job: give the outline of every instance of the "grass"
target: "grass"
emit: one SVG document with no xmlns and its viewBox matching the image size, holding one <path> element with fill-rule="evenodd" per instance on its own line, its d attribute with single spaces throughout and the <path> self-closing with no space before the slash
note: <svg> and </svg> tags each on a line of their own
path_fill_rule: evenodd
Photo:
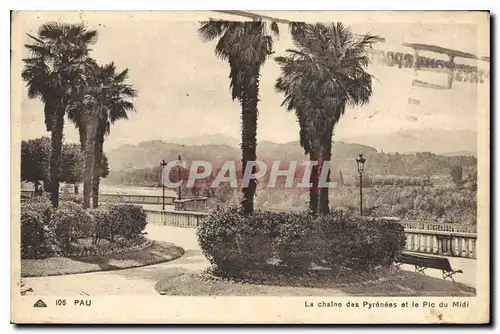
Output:
<svg viewBox="0 0 500 334">
<path fill-rule="evenodd" d="M 73 257 L 56 257 L 41 259 L 26 259 L 21 261 L 21 277 L 36 277 L 62 275 L 124 269 L 139 267 L 170 261 L 178 258 L 184 254 L 183 249 L 170 243 L 164 242 L 153 241 L 149 247 L 137 251 L 125 252 L 118 254 L 102 256 L 91 256 L 75 258 Z"/>
<path fill-rule="evenodd" d="M 342 277 L 334 277 L 326 271 L 314 271 L 306 276 L 285 278 L 278 274 L 273 282 L 268 279 L 241 279 L 235 280 L 225 279 L 215 276 L 208 271 L 187 274 L 161 281 L 156 284 L 155 289 L 162 295 L 203 296 L 263 296 L 267 295 L 276 296 L 404 296 L 475 296 L 475 289 L 463 284 L 427 276 L 418 273 L 406 271 L 395 268 L 391 268 L 366 275 L 352 275 L 349 281 L 348 276 Z"/>
</svg>

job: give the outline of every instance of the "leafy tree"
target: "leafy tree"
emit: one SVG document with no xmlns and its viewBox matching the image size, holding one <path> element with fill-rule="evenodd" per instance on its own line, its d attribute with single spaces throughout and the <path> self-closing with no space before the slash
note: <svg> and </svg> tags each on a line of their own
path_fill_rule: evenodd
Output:
<svg viewBox="0 0 500 334">
<path fill-rule="evenodd" d="M 245 171 L 248 161 L 256 161 L 256 149 L 257 143 L 256 139 L 258 111 L 259 89 L 260 70 L 265 61 L 273 52 L 273 35 L 277 36 L 279 32 L 277 22 L 271 22 L 269 29 L 267 23 L 261 21 L 243 22 L 238 22 L 219 20 L 211 20 L 207 22 L 202 22 L 198 33 L 204 41 L 211 41 L 218 39 L 215 49 L 216 56 L 229 62 L 230 68 L 230 85 L 232 98 L 239 100 L 241 107 L 242 128 L 241 134 L 242 166 Z M 242 187 L 243 199 L 241 203 L 243 215 L 253 213 L 255 191 L 257 184 L 253 178 L 247 187 Z"/>
<path fill-rule="evenodd" d="M 61 170 L 61 181 L 71 184 L 74 184 L 75 193 L 78 194 L 79 192 L 78 183 L 81 183 L 83 179 L 83 170 L 84 162 L 83 155 L 78 144 L 67 144 L 63 146 Z"/>
<path fill-rule="evenodd" d="M 103 152 L 102 159 L 100 169 L 100 177 L 103 178 L 107 178 L 109 174 L 110 170 L 109 169 L 109 165 L 107 156 Z"/>
<path fill-rule="evenodd" d="M 367 51 L 375 41 L 376 37 L 368 34 L 357 40 L 350 30 L 341 23 L 319 24 L 307 24 L 297 23 L 292 26 L 292 38 L 296 49 L 287 50 L 287 56 L 275 58 L 282 72 L 276 83 L 277 90 L 285 94 L 284 104 L 288 110 L 296 110 L 301 128 L 312 143 L 311 148 L 319 144 L 319 152 L 309 151 L 319 154 L 319 165 L 322 166 L 322 161 L 331 161 L 333 129 L 344 113 L 347 105 L 362 105 L 369 102 L 372 92 L 372 76 L 365 71 L 369 63 L 369 57 Z M 329 210 L 328 188 L 322 186 L 319 190 L 319 212 L 328 214 Z M 331 178 L 329 170 L 327 181 Z"/>
<path fill-rule="evenodd" d="M 456 187 L 461 187 L 463 184 L 463 170 L 462 166 L 456 165 L 450 167 L 450 175 L 452 179 L 452 180 Z"/>
<path fill-rule="evenodd" d="M 59 202 L 59 187 L 60 177 L 59 173 L 61 165 L 64 119 L 67 109 L 71 102 L 81 98 L 81 93 L 85 85 L 85 69 L 89 60 L 90 47 L 96 40 L 98 33 L 94 30 L 89 30 L 82 24 L 69 24 L 53 22 L 44 24 L 39 28 L 37 37 L 30 35 L 31 43 L 24 46 L 30 51 L 30 57 L 22 60 L 25 64 L 22 73 L 22 77 L 28 88 L 28 98 L 40 98 L 44 104 L 44 112 L 47 131 L 51 131 L 50 180 L 51 199 L 53 207 L 57 207 Z"/>
<path fill-rule="evenodd" d="M 42 189 L 40 189 L 40 182 L 44 181 L 45 182 L 49 180 L 49 166 L 50 148 L 51 146 L 49 137 L 42 137 L 37 139 L 22 141 L 21 146 L 21 180 L 24 181 L 33 182 L 35 187 L 35 194 L 37 195 L 41 193 Z"/>
</svg>

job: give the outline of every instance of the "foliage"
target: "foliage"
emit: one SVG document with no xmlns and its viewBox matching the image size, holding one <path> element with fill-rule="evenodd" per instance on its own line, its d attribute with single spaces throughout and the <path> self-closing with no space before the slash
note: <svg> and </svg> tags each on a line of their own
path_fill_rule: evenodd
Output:
<svg viewBox="0 0 500 334">
<path fill-rule="evenodd" d="M 362 179 L 363 188 L 368 188 L 373 186 L 373 181 L 371 176 L 368 173 L 364 173 Z M 360 182 L 359 176 L 354 178 L 354 186 L 359 188 Z"/>
<path fill-rule="evenodd" d="M 292 31 L 292 38 L 296 49 L 287 50 L 287 56 L 274 58 L 281 68 L 281 74 L 276 81 L 276 91 L 284 93 L 285 97 L 282 104 L 290 111 L 294 110 L 300 126 L 300 144 L 312 161 L 331 161 L 332 153 L 332 139 L 334 128 L 345 111 L 346 105 L 364 105 L 368 102 L 372 94 L 372 79 L 370 74 L 365 71 L 369 61 L 368 50 L 375 41 L 375 37 L 368 34 L 357 40 L 350 30 L 341 23 L 319 24 L 296 24 L 291 25 Z M 310 192 L 310 209 L 315 212 L 327 213 L 329 209 L 328 188 L 324 187 L 318 187 L 318 171 L 314 170 L 311 177 L 312 185 Z"/>
<path fill-rule="evenodd" d="M 341 211 L 335 211 L 328 215 L 323 215 L 318 217 L 318 223 L 321 236 L 319 239 L 321 251 L 318 255 L 321 264 L 331 267 L 335 267 L 341 270 L 354 268 L 366 270 L 381 265 L 391 265 L 405 246 L 406 240 L 403 227 L 398 223 L 383 220 L 377 221 L 374 219 L 365 219 L 347 214 Z"/>
<path fill-rule="evenodd" d="M 252 215 L 244 216 L 234 207 L 218 208 L 204 219 L 197 230 L 198 239 L 203 252 L 207 258 L 218 271 L 225 275 L 236 276 L 243 272 L 257 270 L 278 266 L 296 274 L 310 269 L 313 263 L 331 268 L 333 271 L 346 270 L 352 271 L 373 269 L 378 266 L 386 266 L 391 264 L 405 246 L 404 230 L 400 224 L 387 221 L 368 220 L 340 212 L 333 212 L 326 215 L 316 216 L 307 213 L 273 212 L 256 211 Z"/>
<path fill-rule="evenodd" d="M 450 167 L 450 175 L 454 184 L 458 187 L 461 187 L 463 184 L 463 170 L 462 166 L 456 165 Z"/>
<path fill-rule="evenodd" d="M 42 137 L 31 140 L 23 140 L 21 144 L 21 180 L 30 182 L 49 181 L 49 168 L 50 146 L 50 139 L 47 137 Z"/>
<path fill-rule="evenodd" d="M 83 164 L 84 162 L 82 153 L 79 144 L 66 144 L 63 146 L 61 168 L 61 173 L 60 180 L 64 182 L 73 184 L 82 182 L 83 178 Z"/>
<path fill-rule="evenodd" d="M 51 140 L 47 137 L 41 137 L 36 139 L 22 141 L 21 146 L 21 177 L 22 181 L 27 181 L 32 182 L 43 181 L 48 182 L 49 178 L 49 165 Z M 82 182 L 83 176 L 83 166 L 84 162 L 82 153 L 79 145 L 71 143 L 63 143 L 60 176 L 60 181 L 73 184 Z M 107 177 L 109 173 L 108 157 L 103 153 L 102 158 L 101 173 L 101 177 Z"/>
<path fill-rule="evenodd" d="M 454 187 L 395 186 L 387 185 L 367 188 L 363 189 L 363 209 L 365 215 L 377 217 L 399 217 L 404 219 L 463 224 L 477 224 L 477 192 L 473 189 L 458 189 Z M 256 202 L 257 208 L 265 210 L 290 210 L 299 211 L 307 209 L 307 189 L 271 189 L 261 189 Z M 359 212 L 359 187 L 345 186 L 332 189 L 330 193 L 330 201 L 332 208 L 339 209 L 353 213 Z"/>
<path fill-rule="evenodd" d="M 119 205 L 111 205 L 109 208 L 109 213 L 115 226 L 113 229 L 115 236 L 122 236 L 127 239 L 131 238 L 142 233 L 145 228 L 147 224 L 146 218 L 146 214 L 141 206 L 137 205 L 125 204 Z"/>
<path fill-rule="evenodd" d="M 28 89 L 28 97 L 32 99 L 40 98 L 44 105 L 44 110 L 46 129 L 51 132 L 50 176 L 51 198 L 53 207 L 57 207 L 59 203 L 59 189 L 64 121 L 66 111 L 72 102 L 82 97 L 81 93 L 85 86 L 86 77 L 85 72 L 89 62 L 90 46 L 96 41 L 97 35 L 96 30 L 89 30 L 82 24 L 71 24 L 51 22 L 40 26 L 37 37 L 29 35 L 30 43 L 24 45 L 29 51 L 29 57 L 22 60 L 25 64 L 22 73 L 22 77 Z"/>
<path fill-rule="evenodd" d="M 71 244 L 78 241 L 78 239 L 83 238 L 91 237 L 94 230 L 93 222 L 89 213 L 78 204 L 73 202 L 61 202 L 61 205 L 55 210 L 50 223 L 50 227 L 55 233 L 58 242 L 64 250 L 69 250 Z"/>
<path fill-rule="evenodd" d="M 145 211 L 140 206 L 128 205 L 112 205 L 94 209 L 83 209 L 81 205 L 63 198 L 58 208 L 52 209 L 50 201 L 43 196 L 30 199 L 21 205 L 21 252 L 22 258 L 42 258 L 52 256 L 76 256 L 84 249 L 86 255 L 92 255 L 102 251 L 100 246 L 105 239 L 109 249 L 121 249 L 123 244 L 131 246 L 135 243 L 144 241 L 142 233 L 147 224 Z M 116 242 L 121 245 L 115 246 Z"/>
<path fill-rule="evenodd" d="M 215 48 L 215 54 L 220 58 L 228 61 L 230 68 L 230 86 L 232 99 L 240 101 L 242 123 L 241 128 L 242 140 L 241 144 L 242 158 L 242 169 L 245 170 L 248 161 L 256 161 L 256 141 L 258 110 L 260 69 L 268 57 L 273 53 L 273 35 L 277 36 L 279 31 L 277 23 L 273 22 L 269 25 L 265 22 L 258 20 L 244 22 L 219 20 L 211 20 L 207 22 L 202 22 L 198 31 L 201 38 L 205 41 L 212 41 L 219 38 Z M 242 187 L 243 198 L 241 205 L 244 213 L 249 214 L 253 212 L 254 195 L 256 188 L 256 179 L 251 179 L 248 186 Z"/>
<path fill-rule="evenodd" d="M 91 213 L 96 223 L 96 232 L 95 237 L 97 242 L 101 239 L 105 239 L 113 242 L 122 237 L 126 239 L 131 239 L 140 235 L 141 235 L 147 224 L 146 215 L 141 206 L 126 204 L 124 205 L 109 205 L 91 210 Z"/>
<path fill-rule="evenodd" d="M 100 175 L 101 178 L 105 178 L 108 177 L 109 173 L 110 172 L 108 159 L 105 153 L 103 153 L 102 156 L 101 164 Z"/>
<path fill-rule="evenodd" d="M 429 187 L 434 185 L 430 177 L 407 177 L 395 176 L 393 177 L 382 177 L 370 178 L 371 186 L 394 186 L 401 187 L 416 186 Z M 366 182 L 363 176 L 363 184 Z M 355 183 L 355 185 L 359 186 L 358 183 Z"/>
<path fill-rule="evenodd" d="M 52 216 L 52 207 L 50 201 L 45 197 L 41 196 L 41 197 L 30 198 L 27 202 L 22 204 L 21 209 L 21 227 L 21 258 L 36 258 L 52 256 L 57 252 L 57 248 L 55 244 L 55 236 L 53 232 L 48 226 Z"/>
</svg>

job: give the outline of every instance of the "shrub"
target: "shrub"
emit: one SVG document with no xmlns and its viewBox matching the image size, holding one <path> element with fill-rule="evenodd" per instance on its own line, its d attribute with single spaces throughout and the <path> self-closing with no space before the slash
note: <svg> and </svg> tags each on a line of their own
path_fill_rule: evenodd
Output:
<svg viewBox="0 0 500 334">
<path fill-rule="evenodd" d="M 114 230 L 118 224 L 113 224 L 113 219 L 110 213 L 109 207 L 105 206 L 102 206 L 97 208 L 90 211 L 90 214 L 93 220 L 95 228 L 93 239 L 94 244 L 98 244 L 101 239 L 105 239 L 113 242 L 117 235 L 117 231 Z"/>
<path fill-rule="evenodd" d="M 49 223 L 52 215 L 52 209 L 50 201 L 43 197 L 35 197 L 22 204 L 21 209 L 21 258 L 39 258 L 53 255 L 57 252 L 57 248 L 55 245 L 55 237 L 49 227 Z"/>
<path fill-rule="evenodd" d="M 96 246 L 102 238 L 112 243 L 105 247 L 121 249 L 131 247 L 139 242 L 144 243 L 144 239 L 141 235 L 147 223 L 145 213 L 142 207 L 133 205 L 115 205 L 103 206 L 96 209 L 85 209 L 74 201 L 61 201 L 59 208 L 53 210 L 50 201 L 46 198 L 42 196 L 30 199 L 21 205 L 21 252 L 22 258 L 42 258 L 50 256 L 64 255 L 68 256 L 78 254 L 78 250 L 84 250 L 87 255 L 97 254 L 99 250 Z M 112 244 L 120 237 L 124 238 L 118 246 Z"/>
<path fill-rule="evenodd" d="M 197 233 L 200 246 L 207 259 L 220 270 L 226 273 L 236 272 L 244 269 L 251 264 L 244 257 L 239 246 L 240 241 L 243 241 L 243 237 L 249 229 L 245 225 L 245 219 L 239 213 L 237 207 L 219 207 L 211 212 L 201 223 L 198 228 Z M 250 254 L 246 254 L 248 258 Z"/>
<path fill-rule="evenodd" d="M 278 237 L 275 242 L 281 262 L 284 266 L 296 271 L 304 271 L 310 268 L 312 262 L 315 257 L 316 246 L 314 235 L 314 218 L 306 213 L 281 213 L 282 219 L 278 224 Z"/>
<path fill-rule="evenodd" d="M 61 194 L 60 195 L 60 201 L 63 202 L 73 202 L 78 204 L 82 204 L 83 202 L 83 196 L 78 194 L 69 194 L 63 193 Z"/>
<path fill-rule="evenodd" d="M 66 250 L 70 248 L 71 242 L 77 241 L 78 239 L 92 236 L 94 232 L 94 222 L 89 212 L 82 208 L 82 206 L 73 202 L 61 202 L 60 206 L 55 210 L 51 220 L 51 226 L 61 247 Z"/>
<path fill-rule="evenodd" d="M 143 231 L 147 225 L 146 214 L 141 206 L 126 204 L 124 205 L 111 205 L 107 207 L 108 213 L 109 216 L 102 216 L 104 221 L 97 223 L 100 227 L 100 231 L 110 239 L 107 240 L 115 241 L 119 236 L 129 239 L 139 236 Z"/>
<path fill-rule="evenodd" d="M 406 240 L 403 227 L 398 223 L 384 220 L 374 219 L 368 219 L 357 216 L 350 215 L 337 211 L 327 215 L 318 217 L 318 225 L 321 237 L 319 241 L 321 244 L 321 249 L 318 253 L 324 265 L 336 270 L 367 270 L 382 265 L 387 265 L 391 264 L 404 248 Z"/>
<path fill-rule="evenodd" d="M 313 263 L 331 268 L 335 272 L 349 270 L 369 270 L 379 266 L 390 265 L 405 247 L 405 231 L 399 223 L 382 220 L 368 219 L 339 212 L 317 217 L 304 213 L 280 212 L 281 213 L 259 212 L 243 217 L 236 208 L 220 208 L 214 211 L 202 221 L 197 232 L 200 245 L 204 254 L 220 273 L 231 276 L 250 270 L 261 270 L 277 264 L 294 273 L 308 271 Z"/>
</svg>

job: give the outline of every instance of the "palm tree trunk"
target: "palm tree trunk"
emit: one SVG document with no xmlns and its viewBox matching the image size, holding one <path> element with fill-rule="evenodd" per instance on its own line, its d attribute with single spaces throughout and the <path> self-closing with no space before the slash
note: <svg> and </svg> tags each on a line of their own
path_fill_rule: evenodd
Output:
<svg viewBox="0 0 500 334">
<path fill-rule="evenodd" d="M 78 195 L 79 193 L 79 185 L 80 184 L 76 183 L 74 185 L 74 194 Z"/>
<path fill-rule="evenodd" d="M 51 144 L 50 169 L 50 184 L 51 200 L 53 208 L 57 208 L 59 203 L 59 197 L 60 173 L 62 154 L 62 142 L 63 138 L 64 118 L 64 109 L 57 111 L 56 117 L 51 133 Z"/>
<path fill-rule="evenodd" d="M 330 182 L 330 166 L 332 145 L 333 125 L 333 120 L 331 123 L 327 124 L 327 128 L 325 133 L 322 139 L 321 145 L 322 153 L 322 162 L 321 169 L 323 166 L 324 161 L 328 163 L 327 166 L 328 170 L 326 182 Z M 321 214 L 325 214 L 329 213 L 329 190 L 328 186 L 322 186 L 319 191 L 319 211 Z"/>
<path fill-rule="evenodd" d="M 35 190 L 34 195 L 37 196 L 38 196 L 40 192 L 39 187 L 40 189 L 40 182 L 39 180 L 35 180 L 34 184 Z"/>
<path fill-rule="evenodd" d="M 96 124 L 96 120 L 90 118 L 87 124 L 87 131 L 85 151 L 85 162 L 83 182 L 83 204 L 84 208 L 90 208 L 91 195 L 92 189 L 92 181 L 94 158 L 94 152 L 96 132 L 97 128 Z"/>
<path fill-rule="evenodd" d="M 92 178 L 92 204 L 93 208 L 97 208 L 99 199 L 99 190 L 101 170 L 102 157 L 104 137 L 105 133 L 105 122 L 100 122 L 97 129 L 96 138 L 94 149 L 93 175 Z"/>
<path fill-rule="evenodd" d="M 310 180 L 311 186 L 309 189 L 309 208 L 312 213 L 315 214 L 318 212 L 318 204 L 319 199 L 318 195 L 319 177 L 318 178 L 319 172 L 319 168 L 318 164 L 314 164 L 311 169 Z M 311 152 L 310 155 L 310 162 L 318 162 L 318 154 Z"/>
<path fill-rule="evenodd" d="M 244 86 L 244 90 L 242 94 L 241 104 L 242 108 L 242 142 L 241 146 L 242 150 L 242 166 L 244 172 L 247 165 L 247 162 L 256 160 L 256 151 L 257 141 L 256 137 L 257 133 L 258 104 L 259 82 L 259 67 L 257 67 L 249 70 L 247 81 Z M 257 183 L 255 179 L 250 179 L 248 187 L 242 187 L 243 199 L 241 204 L 242 206 L 242 214 L 247 215 L 253 213 L 254 207 L 254 196 L 256 191 Z M 256 172 L 255 166 L 252 171 L 252 174 Z"/>
</svg>

